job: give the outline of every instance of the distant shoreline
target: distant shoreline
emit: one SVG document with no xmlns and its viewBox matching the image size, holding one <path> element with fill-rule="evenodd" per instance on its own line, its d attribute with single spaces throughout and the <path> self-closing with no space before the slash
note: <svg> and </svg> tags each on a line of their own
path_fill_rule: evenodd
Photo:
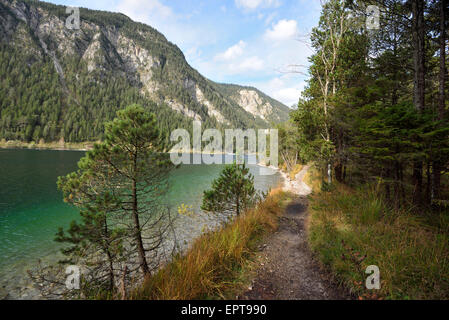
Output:
<svg viewBox="0 0 449 320">
<path fill-rule="evenodd" d="M 68 151 L 87 151 L 92 150 L 95 143 L 99 143 L 101 141 L 71 142 L 47 142 L 41 143 L 29 142 L 25 142 L 17 140 L 0 140 L 0 149 L 20 149 L 43 150 Z M 193 154 L 212 154 L 231 155 L 235 155 L 235 153 L 229 153 L 222 151 L 209 152 L 199 151 L 192 149 L 187 152 Z M 172 151 L 167 153 L 181 153 L 185 151 L 181 150 L 170 150 Z M 255 153 L 245 153 L 245 155 L 258 155 Z"/>
<path fill-rule="evenodd" d="M 26 142 L 15 140 L 8 140 L 10 141 L 0 140 L 0 149 L 18 149 L 41 150 L 69 151 L 87 151 L 92 149 L 95 142 L 81 142 L 77 143 L 67 142 L 43 142 L 45 143 Z"/>
<path fill-rule="evenodd" d="M 93 149 L 93 145 L 98 142 L 81 142 L 77 143 L 69 142 L 51 142 L 45 143 L 26 142 L 15 140 L 8 140 L 10 141 L 0 140 L 0 149 L 4 149 L 19 150 L 23 149 L 32 150 L 40 150 L 63 151 L 88 151 Z M 284 187 L 287 180 L 289 180 L 286 173 L 285 173 L 279 168 L 261 163 L 256 163 L 256 165 L 263 167 L 269 168 L 280 172 L 280 173 L 284 179 Z M 189 153 L 194 154 L 212 154 L 231 155 L 235 155 L 235 153 L 227 153 L 223 151 L 213 152 L 215 153 L 207 152 L 199 152 L 195 150 L 190 150 Z M 184 152 L 181 150 L 174 150 L 169 153 Z M 245 153 L 245 155 L 255 155 L 257 154 L 251 153 Z"/>
</svg>

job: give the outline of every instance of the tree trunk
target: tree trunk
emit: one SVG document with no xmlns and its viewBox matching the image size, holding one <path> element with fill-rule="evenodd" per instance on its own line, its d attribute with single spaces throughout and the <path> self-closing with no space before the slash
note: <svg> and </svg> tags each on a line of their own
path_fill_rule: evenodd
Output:
<svg viewBox="0 0 449 320">
<path fill-rule="evenodd" d="M 335 177 L 338 182 L 343 182 L 343 166 L 340 161 L 335 167 L 334 169 L 335 173 Z"/>
<path fill-rule="evenodd" d="M 439 49 L 440 53 L 439 60 L 439 89 L 438 112 L 438 119 L 442 121 L 445 117 L 445 102 L 446 98 L 445 93 L 446 67 L 446 23 L 445 10 L 447 6 L 447 0 L 440 0 L 440 26 Z M 433 168 L 432 173 L 433 175 L 432 180 L 433 184 L 432 197 L 438 199 L 440 194 L 441 182 L 441 162 L 437 158 L 433 163 Z"/>
<path fill-rule="evenodd" d="M 109 240 L 107 240 L 107 245 L 104 249 L 106 252 L 109 264 L 109 290 L 112 292 L 114 288 L 114 278 L 113 259 L 111 253 L 109 249 Z M 104 216 L 104 234 L 107 239 L 109 236 L 107 221 L 106 216 Z"/>
<path fill-rule="evenodd" d="M 446 60 L 445 50 L 446 48 L 446 22 L 445 11 L 447 4 L 447 0 L 440 0 L 440 31 L 439 44 L 440 48 L 439 49 L 440 53 L 439 60 L 439 100 L 438 104 L 439 118 L 440 120 L 444 119 L 445 111 L 445 96 L 446 64 L 445 66 Z"/>
<path fill-rule="evenodd" d="M 426 164 L 426 177 L 427 181 L 425 197 L 425 202 L 430 205 L 432 196 L 431 194 L 432 192 L 431 169 L 431 164 L 429 160 Z"/>
<path fill-rule="evenodd" d="M 112 292 L 114 288 L 114 277 L 113 262 L 111 254 L 109 250 L 107 250 L 107 255 L 109 263 L 109 290 Z"/>
<path fill-rule="evenodd" d="M 422 170 L 423 166 L 422 165 L 422 161 L 415 161 L 413 165 L 413 176 L 412 174 L 414 188 L 413 197 L 413 202 L 418 205 L 418 206 L 422 204 Z"/>
<path fill-rule="evenodd" d="M 240 200 L 238 195 L 237 194 L 236 201 L 236 215 L 239 216 L 240 214 Z"/>
<path fill-rule="evenodd" d="M 412 0 L 412 11 L 413 17 L 412 26 L 413 48 L 414 74 L 414 97 L 413 101 L 416 109 L 421 112 L 424 110 L 425 106 L 425 39 L 424 10 L 425 4 L 423 0 Z M 413 181 L 414 189 L 413 200 L 416 205 L 421 205 L 422 201 L 422 161 L 416 160 L 413 165 Z"/>
<path fill-rule="evenodd" d="M 123 271 L 121 282 L 120 290 L 121 296 L 121 300 L 126 300 L 126 283 L 125 285 L 126 279 L 126 275 L 128 270 L 126 265 Z"/>
<path fill-rule="evenodd" d="M 439 199 L 441 186 L 441 166 L 439 161 L 435 161 L 433 164 L 433 169 L 432 167 L 433 173 L 433 199 Z"/>
<path fill-rule="evenodd" d="M 424 13 L 424 0 L 412 0 L 413 25 L 412 29 L 413 41 L 413 50 L 414 72 L 414 106 L 420 111 L 424 110 L 425 104 L 425 36 Z"/>
<path fill-rule="evenodd" d="M 144 276 L 149 275 L 150 272 L 146 258 L 145 252 L 141 235 L 140 224 L 138 213 L 137 186 L 135 177 L 132 182 L 132 212 L 134 221 L 135 237 L 138 253 L 140 266 Z M 135 155 L 134 160 L 134 173 L 137 169 L 137 155 Z"/>
</svg>

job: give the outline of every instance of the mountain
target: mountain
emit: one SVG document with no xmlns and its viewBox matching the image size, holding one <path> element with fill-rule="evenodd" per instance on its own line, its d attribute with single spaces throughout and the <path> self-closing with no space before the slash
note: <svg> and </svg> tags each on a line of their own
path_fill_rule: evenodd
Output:
<svg viewBox="0 0 449 320">
<path fill-rule="evenodd" d="M 190 128 L 192 119 L 201 120 L 204 127 L 264 128 L 288 118 L 289 108 L 254 88 L 216 83 L 205 78 L 187 63 L 181 50 L 152 27 L 134 21 L 122 14 L 80 8 L 80 30 L 71 30 L 65 26 L 67 16 L 66 7 L 38 1 L 0 0 L 0 71 L 1 75 L 0 100 L 0 139 L 31 141 L 55 141 L 61 139 L 72 142 L 102 139 L 103 123 L 112 119 L 116 111 L 132 103 L 139 103 L 156 114 L 160 126 L 165 133 L 179 127 Z"/>
</svg>

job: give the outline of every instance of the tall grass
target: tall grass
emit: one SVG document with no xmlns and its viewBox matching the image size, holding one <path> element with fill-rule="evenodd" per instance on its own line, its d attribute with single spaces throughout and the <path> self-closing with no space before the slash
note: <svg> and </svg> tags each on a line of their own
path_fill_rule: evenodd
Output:
<svg viewBox="0 0 449 320">
<path fill-rule="evenodd" d="M 323 263 L 330 268 L 339 280 L 362 299 L 371 298 L 396 299 L 449 299 L 449 237 L 447 219 L 441 219 L 441 224 L 430 223 L 422 216 L 416 216 L 410 211 L 389 209 L 377 195 L 375 190 L 366 186 L 356 190 L 343 186 L 338 186 L 333 192 L 316 194 L 312 197 L 310 215 L 308 223 L 310 245 Z M 376 265 L 380 268 L 381 290 L 369 290 L 365 288 L 365 281 L 368 276 L 365 272 L 367 265 Z"/>
<path fill-rule="evenodd" d="M 322 188 L 322 184 L 323 176 L 315 164 L 312 163 L 309 168 L 304 177 L 303 181 L 311 188 L 314 193 L 318 193 L 320 192 Z"/>
<path fill-rule="evenodd" d="M 293 169 L 289 172 L 289 178 L 292 180 L 294 180 L 296 175 L 302 170 L 303 166 L 302 164 L 296 164 Z"/>
<path fill-rule="evenodd" d="M 136 299 L 211 299 L 224 298 L 232 292 L 239 289 L 243 282 L 243 273 L 250 262 L 259 240 L 266 234 L 275 230 L 278 224 L 278 217 L 282 211 L 283 201 L 287 199 L 288 195 L 277 188 L 269 194 L 266 199 L 255 208 L 238 217 L 231 223 L 219 230 L 205 234 L 196 240 L 186 254 L 175 257 L 172 262 L 167 265 L 145 281 L 142 288 L 136 291 L 131 298 Z"/>
</svg>

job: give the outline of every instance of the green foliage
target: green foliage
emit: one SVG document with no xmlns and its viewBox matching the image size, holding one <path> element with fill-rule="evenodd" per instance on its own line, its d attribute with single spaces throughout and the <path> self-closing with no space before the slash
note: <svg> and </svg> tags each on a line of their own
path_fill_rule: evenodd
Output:
<svg viewBox="0 0 449 320">
<path fill-rule="evenodd" d="M 160 244 L 164 233 L 170 223 L 169 214 L 164 205 L 163 200 L 168 187 L 168 174 L 173 167 L 168 154 L 163 152 L 167 148 L 157 127 L 154 115 L 145 111 L 141 106 L 133 105 L 117 112 L 117 117 L 111 122 L 107 123 L 104 142 L 97 144 L 78 163 L 79 170 L 58 179 L 58 186 L 63 192 L 64 200 L 80 208 L 81 222 L 73 222 L 66 234 L 61 228 L 55 240 L 72 244 L 63 250 L 70 260 L 76 258 L 89 265 L 93 264 L 101 269 L 106 268 L 109 290 L 114 290 L 115 280 L 122 270 L 116 264 L 127 257 L 130 264 L 129 256 L 135 254 L 139 259 L 139 264 L 144 274 L 149 273 L 149 264 L 146 257 L 146 252 L 156 250 Z M 147 241 L 142 240 L 144 236 Z"/>
<path fill-rule="evenodd" d="M 231 165 L 226 165 L 220 174 L 220 176 L 212 182 L 212 189 L 204 191 L 203 202 L 201 208 L 206 211 L 222 213 L 230 215 L 239 215 L 254 204 L 255 204 L 258 195 L 254 186 L 254 178 L 244 163 L 240 164 L 235 163 Z"/>
<path fill-rule="evenodd" d="M 308 101 L 300 101 L 297 110 L 291 113 L 291 118 L 297 128 L 297 135 L 299 148 L 302 158 L 305 162 L 314 161 L 320 162 L 322 164 L 326 163 L 327 159 L 331 159 L 334 152 L 334 147 L 332 143 L 323 138 L 322 134 L 325 129 L 323 124 L 324 120 L 323 114 L 319 106 L 316 102 Z"/>
<path fill-rule="evenodd" d="M 37 141 L 41 138 L 48 140 L 58 140 L 60 127 L 59 123 L 62 101 L 62 93 L 59 88 L 59 79 L 52 63 L 48 60 L 36 61 L 32 55 L 26 55 L 15 49 L 0 43 L 0 72 L 2 76 L 0 80 L 0 137 L 9 140 Z"/>
<path fill-rule="evenodd" d="M 0 137 L 9 140 L 33 141 L 37 142 L 41 139 L 49 142 L 58 140 L 63 137 L 66 142 L 94 141 L 104 138 L 104 123 L 113 119 L 117 110 L 121 109 L 132 103 L 139 103 L 147 110 L 157 114 L 159 126 L 164 133 L 168 143 L 169 132 L 178 127 L 191 128 L 191 122 L 165 105 L 158 105 L 142 96 L 137 87 L 133 86 L 129 80 L 115 76 L 114 71 L 109 71 L 102 75 L 88 73 L 86 64 L 75 58 L 68 58 L 65 62 L 65 80 L 66 90 L 62 85 L 52 62 L 46 59 L 41 62 L 32 60 L 31 56 L 19 51 L 8 45 L 0 45 L 0 65 L 1 73 L 6 76 L 1 78 L 2 85 L 0 89 Z M 101 81 L 102 85 L 93 85 Z M 207 121 L 204 125 L 211 125 Z"/>
<path fill-rule="evenodd" d="M 74 50 L 60 51 L 61 39 L 68 36 L 57 31 L 38 36 L 37 31 L 16 17 L 15 13 L 2 4 L 1 16 L 6 21 L 11 21 L 11 33 L 0 30 L 0 71 L 2 75 L 0 91 L 0 139 L 38 142 L 42 139 L 47 142 L 59 141 L 62 137 L 66 142 L 96 141 L 104 138 L 104 123 L 113 119 L 117 111 L 133 103 L 138 104 L 156 115 L 160 129 L 168 139 L 168 133 L 177 128 L 191 129 L 191 119 L 166 105 L 166 100 L 173 100 L 201 116 L 203 127 L 221 129 L 226 125 L 218 123 L 203 104 L 197 102 L 188 83 L 195 83 L 209 102 L 229 121 L 227 125 L 242 128 L 267 127 L 267 123 L 242 109 L 231 97 L 243 87 L 235 86 L 229 91 L 225 85 L 215 83 L 205 78 L 188 65 L 181 50 L 153 28 L 144 24 L 135 22 L 122 14 L 98 11 L 80 8 L 81 21 L 98 26 L 101 31 L 97 40 L 100 47 L 97 56 L 93 58 L 96 67 L 91 69 L 83 56 L 88 44 L 92 42 L 97 31 L 85 28 L 82 37 L 77 33 L 73 33 L 70 40 L 76 44 Z M 151 79 L 160 88 L 153 94 L 143 94 L 146 82 L 140 79 L 138 73 L 130 71 L 122 57 L 117 54 L 118 49 L 107 30 L 115 30 L 146 50 L 157 61 L 151 68 Z M 67 16 L 64 6 L 29 0 L 22 4 L 30 9 L 38 7 L 64 22 Z M 265 100 L 273 104 L 280 114 L 272 120 L 286 120 L 288 108 L 259 92 Z M 56 72 L 54 63 L 42 46 L 41 40 L 54 52 L 62 69 L 61 75 Z"/>
<path fill-rule="evenodd" d="M 330 0 L 324 4 L 319 24 L 311 33 L 311 42 L 317 53 L 311 56 L 310 79 L 296 110 L 291 113 L 291 118 L 298 130 L 299 152 L 305 161 L 313 161 L 326 171 L 329 164 L 333 175 L 338 181 L 356 184 L 368 181 L 382 184 L 390 203 L 400 207 L 412 200 L 420 206 L 423 202 L 427 204 L 444 195 L 443 174 L 449 170 L 449 125 L 447 107 L 442 111 L 439 105 L 438 86 L 441 80 L 436 77 L 440 67 L 437 62 L 440 54 L 437 47 L 429 45 L 427 49 L 427 70 L 425 108 L 417 108 L 413 98 L 416 92 L 413 80 L 414 61 L 411 53 L 414 49 L 410 32 L 411 22 L 406 16 L 412 14 L 409 7 L 401 5 L 401 1 L 385 2 L 385 20 L 379 30 L 373 31 L 366 30 L 363 23 L 365 10 L 370 1 L 359 1 L 345 2 L 338 0 Z M 435 20 L 438 16 L 436 3 L 425 7 L 429 27 L 436 33 L 427 35 L 428 42 L 438 34 L 439 26 Z"/>
<path fill-rule="evenodd" d="M 298 162 L 304 161 L 305 155 L 299 152 L 302 150 L 299 137 L 297 128 L 296 128 L 291 121 L 287 121 L 287 122 L 277 125 L 278 133 L 278 138 L 279 146 L 278 146 L 280 157 L 281 155 L 280 163 L 285 165 L 288 172 L 291 172 L 295 167 Z"/>
</svg>

